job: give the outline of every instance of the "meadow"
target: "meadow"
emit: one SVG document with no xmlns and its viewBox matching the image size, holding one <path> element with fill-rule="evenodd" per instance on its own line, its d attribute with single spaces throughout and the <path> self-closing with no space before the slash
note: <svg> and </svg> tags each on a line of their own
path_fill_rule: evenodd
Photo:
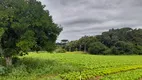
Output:
<svg viewBox="0 0 142 80">
<path fill-rule="evenodd" d="M 13 68 L 5 75 L 0 76 L 0 80 L 140 80 L 142 77 L 142 56 L 134 55 L 118 55 L 120 56 L 112 55 L 106 55 L 108 56 L 100 55 L 93 55 L 85 54 L 81 52 L 76 52 L 58 53 L 54 53 L 40 52 L 38 53 L 30 52 L 29 55 L 24 56 L 17 60 L 18 59 L 14 60 L 17 62 L 13 65 Z"/>
</svg>

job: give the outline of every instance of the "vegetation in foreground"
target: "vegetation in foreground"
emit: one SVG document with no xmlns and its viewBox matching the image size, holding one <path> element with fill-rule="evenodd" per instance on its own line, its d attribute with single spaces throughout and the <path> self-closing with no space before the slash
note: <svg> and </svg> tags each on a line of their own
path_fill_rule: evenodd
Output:
<svg viewBox="0 0 142 80">
<path fill-rule="evenodd" d="M 39 52 L 38 54 L 33 52 L 31 53 L 29 53 L 29 55 L 22 57 L 19 58 L 21 59 L 15 59 L 16 63 L 13 65 L 12 69 L 8 70 L 7 69 L 7 68 L 1 66 L 0 69 L 0 80 L 44 80 L 81 80 L 79 79 L 83 80 L 90 79 L 90 80 L 98 78 L 104 80 L 110 79 L 112 80 L 123 79 L 124 77 L 124 80 L 137 80 L 141 78 L 142 76 L 141 72 L 142 70 L 142 60 L 141 56 L 134 56 L 136 55 L 130 56 L 125 56 L 127 55 L 121 56 L 108 56 L 96 55 L 92 55 L 84 54 L 80 52 L 75 52 L 69 53 L 68 51 L 65 55 L 65 53 L 53 53 Z"/>
</svg>

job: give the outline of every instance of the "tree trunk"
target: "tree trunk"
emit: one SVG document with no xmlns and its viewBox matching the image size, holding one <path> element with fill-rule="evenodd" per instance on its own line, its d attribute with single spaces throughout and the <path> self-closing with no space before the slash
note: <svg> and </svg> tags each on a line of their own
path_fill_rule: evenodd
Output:
<svg viewBox="0 0 142 80">
<path fill-rule="evenodd" d="M 80 44 L 79 49 L 81 51 L 82 46 Z"/>
<path fill-rule="evenodd" d="M 37 54 L 40 54 L 38 53 L 40 52 L 36 51 Z"/>
<path fill-rule="evenodd" d="M 84 52 L 86 52 L 86 43 L 84 46 Z"/>
<path fill-rule="evenodd" d="M 71 53 L 71 48 L 72 50 L 71 46 L 69 50 Z"/>
<path fill-rule="evenodd" d="M 5 57 L 6 66 L 11 66 L 12 64 L 12 57 Z"/>
</svg>

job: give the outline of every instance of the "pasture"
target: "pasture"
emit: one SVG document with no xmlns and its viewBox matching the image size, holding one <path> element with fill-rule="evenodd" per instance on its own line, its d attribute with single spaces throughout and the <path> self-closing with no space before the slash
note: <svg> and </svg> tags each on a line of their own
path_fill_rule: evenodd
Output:
<svg viewBox="0 0 142 80">
<path fill-rule="evenodd" d="M 142 56 L 132 55 L 123 55 L 115 56 L 111 55 L 107 56 L 101 55 L 94 55 L 84 54 L 81 52 L 77 52 L 57 53 L 52 53 L 42 52 L 36 53 L 32 52 L 28 55 L 24 56 L 17 60 L 12 69 L 11 72 L 7 73 L 7 75 L 0 76 L 0 80 L 140 80 L 142 77 Z"/>
</svg>

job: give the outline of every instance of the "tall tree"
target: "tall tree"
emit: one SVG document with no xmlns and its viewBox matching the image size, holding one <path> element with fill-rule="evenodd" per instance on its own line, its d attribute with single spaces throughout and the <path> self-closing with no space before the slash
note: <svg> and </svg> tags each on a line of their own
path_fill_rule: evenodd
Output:
<svg viewBox="0 0 142 80">
<path fill-rule="evenodd" d="M 70 41 L 66 39 L 62 39 L 64 40 L 61 40 L 61 44 L 64 45 L 65 45 Z"/>
<path fill-rule="evenodd" d="M 116 42 L 121 41 L 129 41 L 127 38 L 127 37 L 130 31 L 131 33 L 132 29 L 130 28 L 123 28 L 119 29 L 110 29 L 109 31 L 101 33 L 103 34 L 96 37 L 101 41 L 101 42 L 109 47 L 110 47 L 114 46 Z"/>
<path fill-rule="evenodd" d="M 79 42 L 79 46 L 82 46 L 84 48 L 84 52 L 87 52 L 90 44 L 93 42 L 94 42 L 98 41 L 96 37 L 92 36 L 83 36 L 83 37 L 79 39 L 78 44 Z"/>
<path fill-rule="evenodd" d="M 31 50 L 37 50 L 35 51 L 41 50 L 52 51 L 54 48 L 57 37 L 61 31 L 63 29 L 53 22 L 52 17 L 49 13 L 49 11 L 44 9 L 45 6 L 41 5 L 41 2 L 34 0 L 1 0 L 0 5 L 0 10 L 1 8 L 0 15 L 0 28 L 3 32 L 0 33 L 0 45 L 3 53 L 2 53 L 6 61 L 6 65 L 12 65 L 12 56 L 17 55 L 22 55 L 26 53 Z"/>
</svg>

